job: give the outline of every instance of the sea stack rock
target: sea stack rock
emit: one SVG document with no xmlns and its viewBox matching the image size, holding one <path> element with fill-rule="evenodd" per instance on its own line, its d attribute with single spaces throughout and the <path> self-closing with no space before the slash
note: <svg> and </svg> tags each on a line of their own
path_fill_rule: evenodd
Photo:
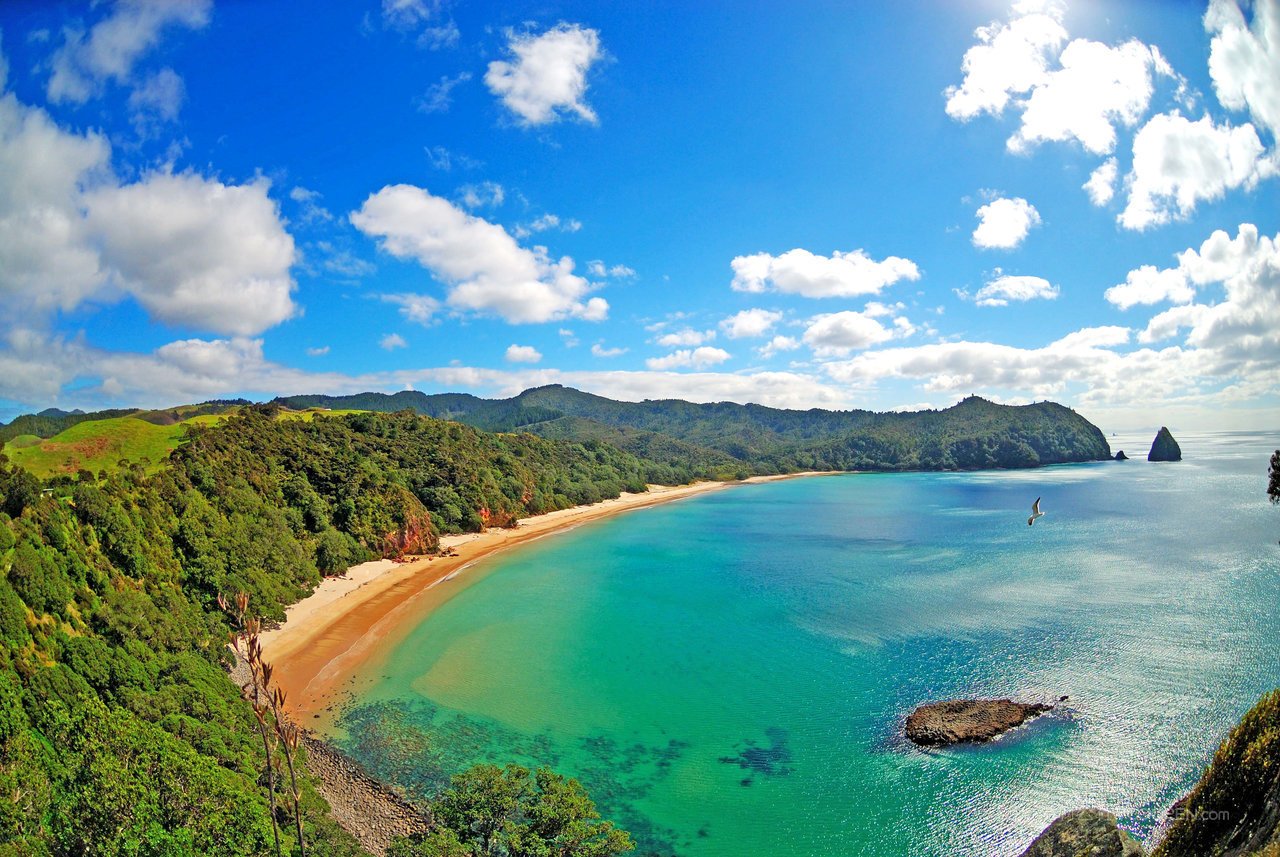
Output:
<svg viewBox="0 0 1280 857">
<path fill-rule="evenodd" d="M 1166 427 L 1162 426 L 1154 440 L 1148 456 L 1148 461 L 1180 461 L 1182 457 L 1179 445 Z"/>
<path fill-rule="evenodd" d="M 1098 809 L 1082 809 L 1066 813 L 1058 818 L 1035 839 L 1031 845 L 1020 857 L 1143 857 L 1144 851 L 1138 842 L 1126 832 L 1118 828 L 1116 816 Z"/>
<path fill-rule="evenodd" d="M 962 699 L 920 705 L 907 717 L 905 728 L 906 737 L 917 745 L 933 747 L 954 745 L 959 743 L 988 741 L 1037 716 L 1053 709 L 1053 705 L 1041 703 L 1022 703 L 1007 699 Z"/>
<path fill-rule="evenodd" d="M 1123 450 L 1118 450 L 1115 456 L 1115 460 L 1120 461 L 1128 460 L 1128 456 L 1125 454 Z"/>
</svg>

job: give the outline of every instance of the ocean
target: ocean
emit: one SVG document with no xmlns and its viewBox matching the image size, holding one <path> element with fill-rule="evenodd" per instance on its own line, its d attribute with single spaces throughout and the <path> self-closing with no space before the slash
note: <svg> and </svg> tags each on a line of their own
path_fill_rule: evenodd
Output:
<svg viewBox="0 0 1280 857">
<path fill-rule="evenodd" d="M 1016 856 L 1056 815 L 1089 805 L 1107 809 L 1140 838 L 1149 837 L 1173 802 L 1194 784 L 1219 742 L 1260 695 L 1280 684 L 1280 510 L 1265 500 L 1267 462 L 1280 437 L 1247 433 L 1180 435 L 1182 463 L 1145 462 L 1151 436 L 1109 439 L 1134 459 L 1018 471 L 838 475 L 747 485 L 625 514 L 547 538 L 485 561 L 453 595 L 371 666 L 334 727 L 334 739 L 378 776 L 426 797 L 474 761 L 544 765 L 582 780 L 603 814 L 633 833 L 643 853 L 690 855 Z M 987 745 L 923 752 L 901 739 L 902 720 L 921 701 L 995 695 L 1051 701 L 1070 696 L 1056 711 Z M 1029 528 L 1026 519 L 1037 496 L 1046 515 Z"/>
</svg>

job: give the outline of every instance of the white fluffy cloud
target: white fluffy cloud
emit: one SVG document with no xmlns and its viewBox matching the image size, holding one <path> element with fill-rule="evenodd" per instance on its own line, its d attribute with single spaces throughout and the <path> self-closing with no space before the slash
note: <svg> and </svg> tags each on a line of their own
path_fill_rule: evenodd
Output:
<svg viewBox="0 0 1280 857">
<path fill-rule="evenodd" d="M 703 346 L 698 348 L 678 350 L 660 358 L 650 358 L 646 360 L 647 367 L 652 370 L 667 370 L 682 368 L 704 369 L 727 361 L 732 356 L 726 351 L 717 347 Z"/>
<path fill-rule="evenodd" d="M 665 347 L 697 346 L 714 339 L 716 335 L 714 330 L 701 331 L 686 327 L 660 336 L 656 340 L 656 344 Z"/>
<path fill-rule="evenodd" d="M 1127 229 L 1141 230 L 1189 215 L 1200 201 L 1220 199 L 1228 190 L 1253 187 L 1259 180 L 1277 173 L 1277 159 L 1264 157 L 1264 148 L 1252 124 L 1233 127 L 1228 124 L 1215 125 L 1207 115 L 1194 123 L 1176 111 L 1153 117 L 1136 135 L 1133 144 L 1133 167 L 1127 181 L 1129 192 L 1128 202 L 1117 220 Z"/>
<path fill-rule="evenodd" d="M 88 229 L 102 241 L 102 260 L 119 286 L 135 296 L 153 317 L 167 324 L 236 335 L 254 334 L 290 318 L 297 311 L 291 297 L 294 284 L 289 272 L 295 258 L 294 241 L 281 225 L 278 208 L 268 195 L 267 180 L 236 186 L 190 174 L 173 175 L 160 172 L 131 185 L 98 189 L 85 195 Z"/>
<path fill-rule="evenodd" d="M 110 171 L 110 145 L 96 134 L 79 135 L 59 129 L 43 110 L 25 107 L 11 94 L 0 95 L 0 244 L 0 299 L 11 309 L 43 315 L 55 309 L 70 310 L 88 299 L 111 300 L 130 293 L 158 322 L 235 335 L 255 334 L 295 314 L 291 268 L 297 255 L 264 180 L 234 186 L 193 174 L 150 173 L 129 185 L 120 185 Z"/>
<path fill-rule="evenodd" d="M 198 29 L 208 25 L 213 0 L 129 0 L 115 4 L 111 15 L 95 24 L 87 33 L 80 29 L 68 28 L 63 31 L 64 43 L 53 55 L 47 93 L 51 102 L 81 104 L 100 93 L 104 82 L 131 83 L 135 64 L 142 56 L 157 45 L 164 29 L 173 26 Z M 172 93 L 173 80 L 162 84 Z"/>
<path fill-rule="evenodd" d="M 1167 301 L 1179 304 L 1188 303 L 1193 299 L 1195 293 L 1181 269 L 1158 269 L 1150 264 L 1129 271 L 1125 283 L 1110 287 L 1105 293 L 1106 300 L 1124 310 L 1140 304 L 1148 305 Z"/>
<path fill-rule="evenodd" d="M 868 314 L 850 311 L 815 316 L 810 322 L 803 335 L 803 341 L 820 357 L 848 355 L 851 351 L 865 349 L 893 338 L 894 333 Z"/>
<path fill-rule="evenodd" d="M 720 329 L 731 339 L 760 337 L 769 332 L 784 316 L 781 312 L 767 310 L 759 308 L 753 308 L 741 311 L 722 320 L 719 324 Z"/>
<path fill-rule="evenodd" d="M 1211 0 L 1204 22 L 1207 31 L 1213 34 L 1210 51 L 1209 70 L 1218 99 L 1225 107 L 1235 110 L 1248 110 L 1255 122 L 1269 129 L 1274 137 L 1280 137 L 1280 51 L 1280 4 L 1274 0 L 1258 0 L 1253 5 L 1252 26 L 1246 23 L 1244 14 L 1237 3 L 1232 0 Z"/>
<path fill-rule="evenodd" d="M 1098 154 L 1110 153 L 1116 145 L 1116 125 L 1134 126 L 1145 113 L 1154 91 L 1153 76 L 1157 74 L 1173 78 L 1173 71 L 1157 49 L 1132 40 L 1116 47 L 1078 38 L 1068 44 L 1059 57 L 1060 68 L 1051 72 L 1043 82 L 1033 88 L 1023 110 L 1021 128 L 1008 140 L 1008 147 L 1014 152 L 1025 152 L 1040 142 L 1076 140 L 1088 151 Z"/>
<path fill-rule="evenodd" d="M 1100 207 L 1108 204 L 1114 198 L 1118 167 L 1117 160 L 1113 158 L 1108 158 L 1091 173 L 1089 178 L 1083 186 L 1093 204 Z"/>
<path fill-rule="evenodd" d="M 976 214 L 980 222 L 972 236 L 972 243 L 978 248 L 990 248 L 1011 249 L 1016 247 L 1025 239 L 1031 228 L 1041 222 L 1039 213 L 1035 207 L 1022 197 L 1009 198 L 997 198 L 979 208 Z"/>
<path fill-rule="evenodd" d="M 540 362 L 543 355 L 533 346 L 513 344 L 506 349 L 504 359 L 509 362 L 516 363 L 527 363 L 531 364 Z"/>
<path fill-rule="evenodd" d="M 946 110 L 954 119 L 967 120 L 984 113 L 1000 114 L 1015 96 L 1022 95 L 1047 79 L 1052 59 L 1068 37 L 1058 10 L 1050 9 L 1016 16 L 1007 24 L 995 22 L 974 31 L 978 43 L 967 50 L 962 61 L 963 79 L 961 85 L 948 88 Z"/>
<path fill-rule="evenodd" d="M 474 216 L 423 189 L 408 185 L 393 185 L 372 194 L 349 219 L 362 232 L 379 240 L 380 247 L 399 259 L 415 259 L 448 286 L 447 304 L 456 310 L 497 316 L 513 323 L 533 323 L 573 317 L 596 322 L 607 317 L 608 303 L 600 297 L 587 297 L 592 285 L 575 273 L 572 258 L 551 259 L 544 248 L 524 249 L 503 227 Z"/>
<path fill-rule="evenodd" d="M 1153 407 L 1213 413 L 1207 409 L 1255 404 L 1260 397 L 1274 403 L 1275 390 L 1280 388 L 1280 328 L 1273 321 L 1280 316 L 1280 236 L 1262 237 L 1252 224 L 1242 224 L 1234 238 L 1222 231 L 1214 232 L 1200 247 L 1179 253 L 1177 271 L 1192 285 L 1208 293 L 1221 289 L 1218 299 L 1178 306 L 1156 315 L 1138 335 L 1139 344 L 1150 344 L 1183 334 L 1183 341 L 1157 350 L 1147 347 L 1124 351 L 1131 340 L 1130 328 L 1113 326 L 1087 328 L 1069 334 L 1041 348 L 1022 348 L 986 342 L 953 342 L 865 351 L 847 360 L 826 363 L 823 367 L 836 382 L 854 385 L 873 385 L 899 378 L 919 382 L 925 391 L 958 395 L 974 391 L 1012 391 L 1017 396 L 1044 397 L 1070 395 L 1078 405 L 1099 411 L 1144 415 Z"/>
<path fill-rule="evenodd" d="M 409 344 L 402 336 L 396 333 L 388 333 L 380 338 L 379 345 L 383 350 L 390 351 L 406 348 Z"/>
<path fill-rule="evenodd" d="M 1062 24 L 1063 10 L 1057 3 L 1017 5 L 1008 23 L 994 22 L 975 31 L 978 43 L 967 51 L 962 62 L 963 82 L 947 89 L 946 113 L 964 122 L 984 113 L 999 115 L 1011 106 L 1022 114 L 1020 128 L 1008 139 L 1008 149 L 1024 153 L 1042 141 L 1075 141 L 1089 151 L 1103 155 L 1115 149 L 1117 125 L 1132 126 L 1141 119 L 1151 101 L 1155 76 L 1177 77 L 1158 50 L 1133 39 L 1115 47 L 1084 39 L 1068 40 L 1068 34 Z"/>
<path fill-rule="evenodd" d="M 490 62 L 484 81 L 493 94 L 526 125 L 543 125 L 554 121 L 566 112 L 594 124 L 597 116 L 584 100 L 589 68 L 602 56 L 598 31 L 573 24 L 562 23 L 539 35 L 508 32 L 508 50 L 512 56 L 511 61 L 501 60 Z"/>
<path fill-rule="evenodd" d="M 628 352 L 629 349 L 622 347 L 606 347 L 599 343 L 594 343 L 591 348 L 591 354 L 596 357 L 601 358 L 612 358 L 620 356 Z"/>
<path fill-rule="evenodd" d="M 776 335 L 768 342 L 757 350 L 761 357 L 768 360 L 778 353 L 795 350 L 801 347 L 800 341 L 793 337 L 782 335 Z"/>
<path fill-rule="evenodd" d="M 734 290 L 757 293 L 771 289 L 812 298 L 847 297 L 874 294 L 901 280 L 917 280 L 921 276 L 915 263 L 908 259 L 892 256 L 877 262 L 860 249 L 848 252 L 835 251 L 830 257 L 821 256 L 804 249 L 794 249 L 777 256 L 764 253 L 735 257 L 731 263 L 734 275 L 731 285 Z"/>
<path fill-rule="evenodd" d="M 1001 274 L 983 285 L 973 297 L 978 306 L 1006 306 L 1011 301 L 1023 302 L 1035 299 L 1056 299 L 1059 295 L 1059 289 L 1044 278 L 1025 275 L 1005 275 Z M 961 292 L 962 297 L 967 296 Z"/>
<path fill-rule="evenodd" d="M 60 130 L 44 111 L 25 107 L 11 94 L 0 94 L 0 219 L 0 296 L 17 309 L 41 312 L 54 308 L 71 309 L 103 286 L 106 277 L 81 215 L 83 190 L 109 181 L 110 146 L 103 137 L 92 133 L 80 137 Z"/>
</svg>

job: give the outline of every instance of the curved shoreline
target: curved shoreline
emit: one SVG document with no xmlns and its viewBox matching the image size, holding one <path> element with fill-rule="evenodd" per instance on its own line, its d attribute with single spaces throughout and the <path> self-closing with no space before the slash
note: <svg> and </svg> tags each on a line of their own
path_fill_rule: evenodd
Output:
<svg viewBox="0 0 1280 857">
<path fill-rule="evenodd" d="M 278 684 L 287 692 L 287 710 L 302 724 L 319 719 L 336 704 L 360 668 L 429 614 L 413 609 L 426 593 L 453 579 L 488 555 L 617 514 L 740 485 L 819 475 L 835 475 L 835 472 L 807 472 L 754 478 L 737 482 L 701 482 L 683 486 L 650 486 L 650 491 L 521 519 L 515 529 L 491 529 L 484 532 L 441 537 L 441 548 L 452 548 L 452 555 L 421 557 L 403 563 L 381 560 L 355 566 L 343 575 L 327 578 L 307 597 L 288 608 L 284 624 L 261 635 L 265 658 L 274 664 Z M 444 601 L 460 588 L 451 587 Z"/>
</svg>

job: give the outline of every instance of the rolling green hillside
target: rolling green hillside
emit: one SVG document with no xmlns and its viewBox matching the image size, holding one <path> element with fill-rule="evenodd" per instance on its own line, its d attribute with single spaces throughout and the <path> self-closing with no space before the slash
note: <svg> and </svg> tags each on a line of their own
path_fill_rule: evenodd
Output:
<svg viewBox="0 0 1280 857">
<path fill-rule="evenodd" d="M 1007 407 L 972 396 L 951 408 L 907 413 L 876 413 L 868 411 L 788 410 L 730 403 L 699 404 L 676 400 L 621 402 L 556 385 L 528 390 L 508 400 L 487 400 L 460 394 L 430 395 L 406 390 L 393 395 L 366 393 L 346 397 L 301 396 L 276 399 L 287 407 L 357 407 L 372 411 L 410 409 L 425 415 L 456 420 L 491 431 L 527 431 L 549 437 L 602 440 L 643 456 L 651 449 L 660 460 L 709 472 L 728 471 L 743 475 L 807 469 L 874 470 L 959 470 L 1000 467 L 1013 468 L 1111 458 L 1109 446 L 1101 431 L 1071 409 L 1049 402 Z"/>
<path fill-rule="evenodd" d="M 20 465 L 41 479 L 62 475 L 70 476 L 83 469 L 93 472 L 115 468 L 121 460 L 140 465 L 148 472 L 153 472 L 166 462 L 171 452 L 187 439 L 189 426 L 213 425 L 242 408 L 242 404 L 213 408 L 206 405 L 184 406 L 158 411 L 133 411 L 124 416 L 101 416 L 117 412 L 111 411 L 74 415 L 76 419 L 69 428 L 47 438 L 31 434 L 18 434 L 3 445 L 3 452 L 12 463 Z M 309 421 L 319 414 L 340 415 L 360 412 L 355 410 L 312 408 L 298 411 L 278 410 L 277 418 Z"/>
</svg>

